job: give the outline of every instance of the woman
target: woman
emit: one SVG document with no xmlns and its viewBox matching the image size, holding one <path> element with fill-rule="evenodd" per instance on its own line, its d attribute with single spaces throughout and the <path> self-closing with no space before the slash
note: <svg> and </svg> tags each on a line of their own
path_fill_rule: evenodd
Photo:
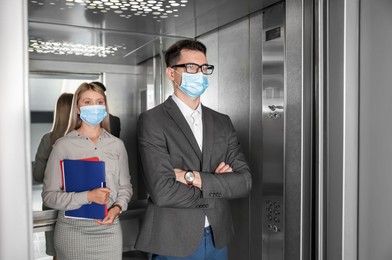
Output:
<svg viewBox="0 0 392 260">
<path fill-rule="evenodd" d="M 34 180 L 40 183 L 43 183 L 44 174 L 49 156 L 52 150 L 52 147 L 56 140 L 65 135 L 67 129 L 72 102 L 73 94 L 69 93 L 64 93 L 58 98 L 55 109 L 53 125 L 51 131 L 43 136 L 37 150 L 33 170 L 33 176 Z M 53 231 L 45 231 L 46 250 L 46 254 L 52 256 L 54 260 L 56 255 L 53 240 Z M 43 210 L 47 210 L 52 209 L 43 205 Z"/>
<path fill-rule="evenodd" d="M 127 152 L 122 141 L 110 134 L 107 100 L 103 90 L 98 86 L 92 83 L 82 83 L 76 91 L 74 96 L 67 135 L 56 142 L 49 158 L 44 178 L 44 185 L 42 195 L 44 203 L 48 206 L 59 210 L 58 216 L 55 228 L 54 241 L 58 260 L 79 259 L 117 259 L 122 260 L 122 233 L 118 217 L 121 212 L 126 209 L 132 195 L 132 187 L 130 181 Z M 78 159 L 96 157 L 105 162 L 106 188 L 97 188 L 89 191 L 79 192 L 66 192 L 62 190 L 62 180 L 59 162 L 64 159 Z M 102 220 L 70 219 L 64 217 L 64 211 L 78 208 L 91 202 L 108 205 L 108 215 Z"/>
<path fill-rule="evenodd" d="M 69 93 L 64 93 L 58 98 L 55 109 L 53 125 L 51 131 L 43 136 L 37 150 L 33 170 L 33 177 L 36 182 L 42 183 L 47 162 L 52 149 L 52 147 L 56 140 L 65 135 L 67 129 L 72 102 L 73 94 Z"/>
</svg>

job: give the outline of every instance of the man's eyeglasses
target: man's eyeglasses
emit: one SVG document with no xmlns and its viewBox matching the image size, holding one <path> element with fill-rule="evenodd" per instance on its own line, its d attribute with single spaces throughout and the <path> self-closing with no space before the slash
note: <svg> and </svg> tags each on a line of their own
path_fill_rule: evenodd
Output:
<svg viewBox="0 0 392 260">
<path fill-rule="evenodd" d="M 214 67 L 213 65 L 205 64 L 200 65 L 193 63 L 188 63 L 184 64 L 179 64 L 171 66 L 171 68 L 175 68 L 180 67 L 185 68 L 186 72 L 192 74 L 196 74 L 197 72 L 198 74 L 199 68 L 201 72 L 206 75 L 210 75 L 213 73 Z"/>
</svg>

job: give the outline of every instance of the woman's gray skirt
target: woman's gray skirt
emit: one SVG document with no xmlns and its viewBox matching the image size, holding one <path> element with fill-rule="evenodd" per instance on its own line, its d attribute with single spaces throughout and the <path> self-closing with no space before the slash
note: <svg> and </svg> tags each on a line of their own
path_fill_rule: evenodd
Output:
<svg viewBox="0 0 392 260">
<path fill-rule="evenodd" d="M 55 248 L 58 260 L 105 260 L 109 259 L 114 260 L 122 260 L 122 232 L 119 220 L 117 217 L 112 225 L 101 225 L 92 220 L 74 219 L 64 218 L 64 211 L 59 211 L 54 233 L 54 240 Z"/>
</svg>

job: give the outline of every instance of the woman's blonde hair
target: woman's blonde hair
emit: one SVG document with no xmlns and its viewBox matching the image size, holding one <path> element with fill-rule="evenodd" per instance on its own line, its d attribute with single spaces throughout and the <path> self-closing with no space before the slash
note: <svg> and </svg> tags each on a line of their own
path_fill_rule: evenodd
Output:
<svg viewBox="0 0 392 260">
<path fill-rule="evenodd" d="M 78 112 L 79 108 L 78 103 L 82 94 L 87 91 L 91 90 L 100 93 L 104 98 L 107 114 L 107 115 L 100 124 L 100 126 L 110 133 L 109 114 L 109 110 L 107 102 L 107 99 L 105 94 L 101 87 L 93 83 L 86 83 L 86 82 L 81 84 L 75 92 L 72 103 L 72 107 L 70 115 L 67 133 L 71 132 L 73 130 L 80 128 L 82 124 L 82 121 Z"/>
<path fill-rule="evenodd" d="M 67 128 L 69 120 L 71 108 L 72 104 L 73 94 L 69 93 L 63 93 L 58 99 L 56 105 L 54 113 L 54 119 L 50 135 L 50 141 L 52 145 L 56 142 L 56 140 L 65 135 Z"/>
</svg>

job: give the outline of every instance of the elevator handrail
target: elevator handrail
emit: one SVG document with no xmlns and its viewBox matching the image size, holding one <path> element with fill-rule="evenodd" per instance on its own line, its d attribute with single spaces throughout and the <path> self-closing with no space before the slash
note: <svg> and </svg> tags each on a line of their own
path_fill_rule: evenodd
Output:
<svg viewBox="0 0 392 260">
<path fill-rule="evenodd" d="M 47 210 L 43 211 L 33 211 L 33 232 L 40 232 L 53 230 L 57 218 L 58 210 Z M 145 211 L 147 206 L 147 200 L 133 200 L 128 205 L 128 209 L 120 215 L 120 220 L 133 219 L 138 219 L 143 217 Z"/>
</svg>

